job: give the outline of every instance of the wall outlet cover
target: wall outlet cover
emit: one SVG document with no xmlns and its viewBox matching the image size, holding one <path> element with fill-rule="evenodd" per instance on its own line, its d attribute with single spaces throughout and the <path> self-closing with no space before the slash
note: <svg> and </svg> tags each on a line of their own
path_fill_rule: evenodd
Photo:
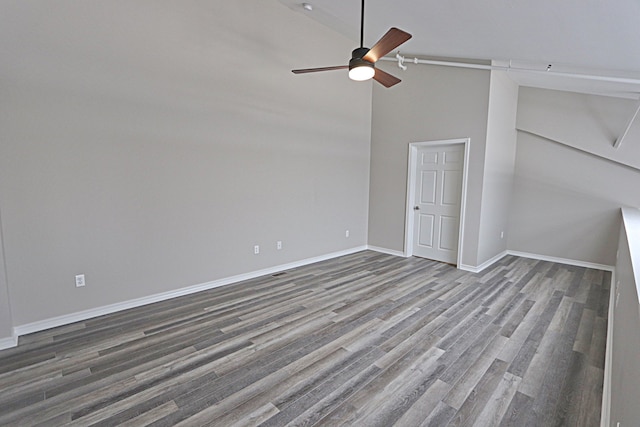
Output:
<svg viewBox="0 0 640 427">
<path fill-rule="evenodd" d="M 75 281 L 76 287 L 81 287 L 85 286 L 85 274 L 75 275 Z"/>
</svg>

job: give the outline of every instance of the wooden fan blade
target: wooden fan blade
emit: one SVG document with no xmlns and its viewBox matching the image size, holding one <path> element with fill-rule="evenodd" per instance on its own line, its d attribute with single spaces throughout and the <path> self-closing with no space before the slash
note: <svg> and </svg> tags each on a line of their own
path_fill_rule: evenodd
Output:
<svg viewBox="0 0 640 427">
<path fill-rule="evenodd" d="M 401 82 L 401 80 L 394 76 L 380 69 L 376 68 L 375 70 L 375 74 L 373 78 L 379 83 L 388 88 L 396 84 Z"/>
<path fill-rule="evenodd" d="M 397 28 L 393 27 L 375 44 L 363 58 L 365 60 L 374 63 L 387 54 L 411 38 L 412 35 Z"/>
<path fill-rule="evenodd" d="M 343 66 L 336 66 L 326 67 L 316 68 L 302 69 L 292 70 L 293 73 L 296 74 L 310 73 L 324 71 L 328 71 L 344 69 L 348 69 L 349 68 L 348 64 Z"/>
</svg>

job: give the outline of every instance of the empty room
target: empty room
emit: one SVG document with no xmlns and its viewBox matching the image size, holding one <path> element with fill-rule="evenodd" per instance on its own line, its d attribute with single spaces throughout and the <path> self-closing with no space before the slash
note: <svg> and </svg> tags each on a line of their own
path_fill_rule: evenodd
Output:
<svg viewBox="0 0 640 427">
<path fill-rule="evenodd" d="M 640 28 L 640 6 L 633 0 L 597 3 L 356 0 L 170 1 L 2 0 L 0 10 L 0 425 L 14 426 L 540 426 L 640 426 Z"/>
</svg>

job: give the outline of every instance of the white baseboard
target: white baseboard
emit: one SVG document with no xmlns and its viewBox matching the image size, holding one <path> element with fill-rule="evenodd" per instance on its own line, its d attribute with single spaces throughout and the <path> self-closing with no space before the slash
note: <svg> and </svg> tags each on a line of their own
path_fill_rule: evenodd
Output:
<svg viewBox="0 0 640 427">
<path fill-rule="evenodd" d="M 0 338 L 0 349 L 13 347 L 17 345 L 17 337 L 28 334 L 81 321 L 116 312 L 170 299 L 243 281 L 266 275 L 331 259 L 369 249 L 370 250 L 395 256 L 407 257 L 403 252 L 372 246 L 360 246 L 345 250 L 252 272 L 234 276 L 158 294 L 104 306 L 21 325 L 14 327 L 14 337 Z M 511 255 L 523 257 L 609 271 L 613 271 L 614 267 L 610 266 L 528 253 L 515 251 L 507 251 L 497 255 L 479 266 L 459 265 L 460 269 L 476 273 L 480 272 L 499 260 L 506 255 Z"/>
<path fill-rule="evenodd" d="M 14 327 L 14 334 L 17 344 L 17 337 L 24 335 L 89 319 L 108 314 L 174 298 L 239 282 L 315 263 L 366 250 L 367 246 L 360 246 L 345 250 L 272 267 L 248 273 L 238 275 L 188 287 L 104 306 L 21 325 Z M 4 342 L 11 339 L 0 339 L 0 349 Z"/>
<path fill-rule="evenodd" d="M 394 256 L 405 257 L 406 259 L 407 255 L 404 252 L 375 246 L 368 245 L 366 249 L 377 252 Z"/>
<path fill-rule="evenodd" d="M 603 386 L 603 391 L 601 411 L 601 427 L 610 427 L 611 398 L 613 343 L 613 327 L 614 319 L 615 299 L 614 295 L 617 293 L 616 274 L 614 269 L 611 276 L 610 293 L 607 324 L 607 333 L 605 357 L 604 377 Z"/>
<path fill-rule="evenodd" d="M 0 350 L 8 349 L 9 348 L 16 347 L 17 345 L 18 339 L 17 341 L 17 336 L 13 336 L 15 337 L 0 338 Z"/>
<path fill-rule="evenodd" d="M 505 251 L 501 253 L 484 262 L 478 266 L 473 266 L 461 264 L 457 267 L 462 270 L 467 271 L 474 273 L 479 273 L 501 259 L 505 256 L 509 254 Z"/>
<path fill-rule="evenodd" d="M 524 252 L 508 250 L 506 254 L 510 255 L 539 260 L 552 262 L 569 265 L 613 272 L 615 267 L 611 265 L 600 264 L 557 257 L 536 254 Z"/>
<path fill-rule="evenodd" d="M 526 258 L 552 262 L 562 264 L 595 269 L 614 272 L 614 266 L 575 260 L 564 258 L 543 255 L 518 251 L 507 250 L 486 261 L 478 266 L 473 266 L 462 264 L 458 266 L 459 269 L 475 273 L 479 273 L 505 256 L 510 255 Z"/>
</svg>

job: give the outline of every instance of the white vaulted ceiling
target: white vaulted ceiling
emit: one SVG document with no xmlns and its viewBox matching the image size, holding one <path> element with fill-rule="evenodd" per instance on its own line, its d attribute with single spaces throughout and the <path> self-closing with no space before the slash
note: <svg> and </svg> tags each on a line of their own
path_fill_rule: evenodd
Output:
<svg viewBox="0 0 640 427">
<path fill-rule="evenodd" d="M 510 68 L 512 78 L 522 85 L 635 98 L 640 90 L 640 0 L 617 0 L 613 2 L 598 0 L 538 0 L 534 1 L 514 0 L 393 0 L 367 0 L 365 11 L 365 45 L 370 47 L 392 25 L 414 34 L 413 38 L 402 47 L 402 54 L 408 57 L 431 58 L 441 57 L 492 61 L 496 61 Z M 297 10 L 353 39 L 355 48 L 359 38 L 359 26 L 360 0 L 304 0 L 313 6 L 311 13 L 302 7 L 303 0 L 279 0 L 292 9 Z M 324 65 L 322 58 L 318 58 L 318 63 L 309 66 Z M 580 78 L 577 74 L 595 78 Z M 545 72 L 550 64 L 550 72 Z"/>
</svg>

